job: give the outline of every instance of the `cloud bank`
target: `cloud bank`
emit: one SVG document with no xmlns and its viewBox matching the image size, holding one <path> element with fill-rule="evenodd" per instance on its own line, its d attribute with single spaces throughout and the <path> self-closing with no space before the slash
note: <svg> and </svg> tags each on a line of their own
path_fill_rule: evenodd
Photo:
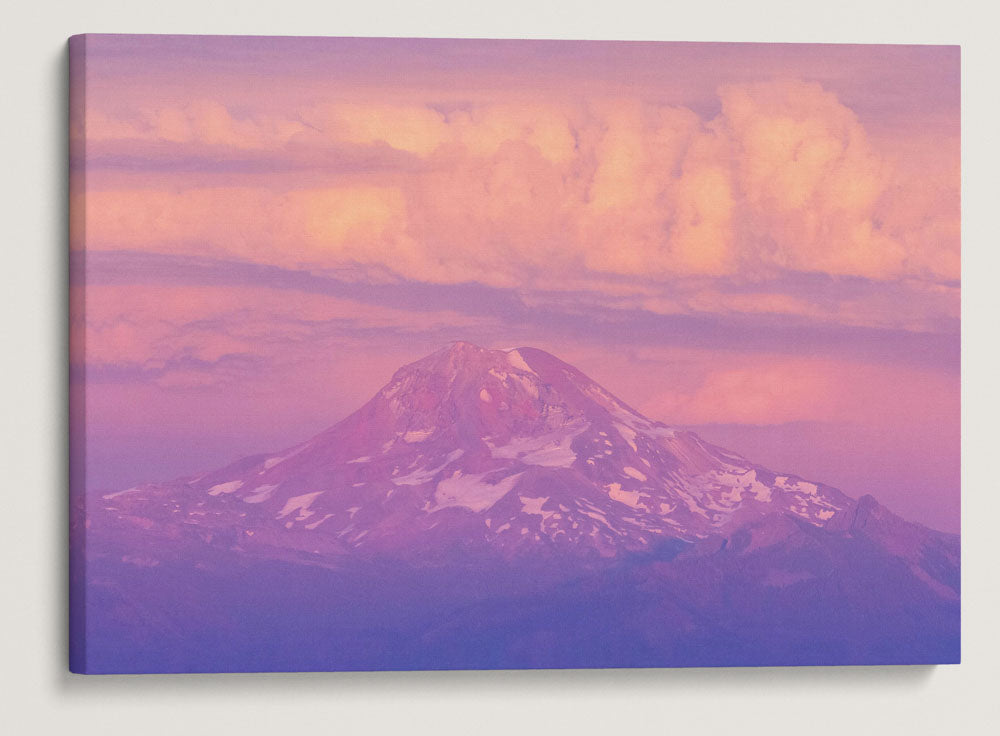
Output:
<svg viewBox="0 0 1000 736">
<path fill-rule="evenodd" d="M 908 278 L 949 283 L 959 279 L 958 171 L 953 161 L 913 174 L 904 157 L 879 150 L 851 110 L 816 82 L 778 80 L 720 87 L 720 113 L 707 120 L 687 108 L 628 99 L 581 99 L 577 104 L 516 100 L 448 109 L 425 104 L 342 102 L 318 104 L 284 116 L 237 114 L 216 101 L 200 100 L 181 106 L 148 107 L 115 117 L 94 106 L 85 123 L 96 167 L 114 168 L 116 148 L 140 158 L 181 160 L 201 174 L 229 161 L 257 161 L 261 171 L 295 165 L 315 170 L 297 180 L 237 185 L 213 183 L 209 177 L 146 176 L 86 193 L 87 237 L 92 246 L 176 253 L 210 253 L 277 265 L 323 269 L 351 263 L 379 266 L 404 278 L 437 283 L 472 282 L 554 288 L 628 277 L 659 285 L 680 279 L 735 276 L 762 281 L 787 271 L 884 280 Z M 357 160 L 373 162 L 359 172 Z"/>
</svg>

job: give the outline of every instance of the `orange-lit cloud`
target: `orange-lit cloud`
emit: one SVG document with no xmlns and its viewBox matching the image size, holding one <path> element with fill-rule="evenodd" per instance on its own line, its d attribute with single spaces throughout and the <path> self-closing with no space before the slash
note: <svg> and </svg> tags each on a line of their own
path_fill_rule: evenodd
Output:
<svg viewBox="0 0 1000 736">
<path fill-rule="evenodd" d="M 958 415 L 958 385 L 952 376 L 938 372 L 842 360 L 803 358 L 777 354 L 752 356 L 733 354 L 727 359 L 714 356 L 702 365 L 703 373 L 693 386 L 683 389 L 672 388 L 650 397 L 645 407 L 651 414 L 670 418 L 675 422 L 691 424 L 727 423 L 769 425 L 803 421 L 890 426 L 895 423 L 931 426 Z"/>
<path fill-rule="evenodd" d="M 179 108 L 144 109 L 139 123 L 93 110 L 87 133 L 106 144 L 141 139 L 179 147 L 194 145 L 267 150 L 280 159 L 297 143 L 391 149 L 424 160 L 422 170 L 393 171 L 325 188 L 209 187 L 197 185 L 87 192 L 88 236 L 92 246 L 192 253 L 214 252 L 274 265 L 325 267 L 360 261 L 377 262 L 407 278 L 439 283 L 471 281 L 500 285 L 528 284 L 561 289 L 563 280 L 626 276 L 665 281 L 677 278 L 808 272 L 886 280 L 908 277 L 951 280 L 958 278 L 957 164 L 924 168 L 924 177 L 913 177 L 899 146 L 880 151 L 853 112 L 819 85 L 791 80 L 722 86 L 719 114 L 707 121 L 689 109 L 628 99 L 583 99 L 576 105 L 538 100 L 476 105 L 444 113 L 427 105 L 361 102 L 323 103 L 279 119 L 273 115 L 237 117 L 219 103 L 204 100 Z M 914 141 L 925 159 L 932 141 Z"/>
</svg>

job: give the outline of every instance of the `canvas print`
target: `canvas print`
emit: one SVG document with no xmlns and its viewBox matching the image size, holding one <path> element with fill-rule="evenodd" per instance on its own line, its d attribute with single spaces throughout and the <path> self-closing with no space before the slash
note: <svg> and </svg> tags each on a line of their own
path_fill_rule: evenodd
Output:
<svg viewBox="0 0 1000 736">
<path fill-rule="evenodd" d="M 904 664 L 955 663 L 960 660 L 960 65 L 958 47 L 633 42 L 88 35 L 70 39 L 71 567 L 70 668 L 80 673 L 118 673 Z"/>
</svg>

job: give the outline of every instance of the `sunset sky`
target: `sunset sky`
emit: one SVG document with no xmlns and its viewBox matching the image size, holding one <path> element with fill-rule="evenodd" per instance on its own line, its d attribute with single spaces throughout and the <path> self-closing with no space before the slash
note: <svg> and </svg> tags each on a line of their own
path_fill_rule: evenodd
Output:
<svg viewBox="0 0 1000 736">
<path fill-rule="evenodd" d="M 289 446 L 334 423 L 366 401 L 400 366 L 459 338 L 488 346 L 536 345 L 567 360 L 652 418 L 683 426 L 770 467 L 830 483 L 855 496 L 869 492 L 908 518 L 951 532 L 959 525 L 959 342 L 960 330 L 959 52 L 957 47 L 119 36 L 85 37 L 85 111 L 73 120 L 72 236 L 86 308 L 75 316 L 85 349 L 74 356 L 73 378 L 86 384 L 87 486 L 104 490 L 217 467 L 240 456 Z"/>
</svg>

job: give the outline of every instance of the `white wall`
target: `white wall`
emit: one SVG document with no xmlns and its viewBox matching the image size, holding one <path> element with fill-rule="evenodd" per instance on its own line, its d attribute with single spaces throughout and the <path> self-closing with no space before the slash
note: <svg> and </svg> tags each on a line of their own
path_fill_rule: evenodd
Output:
<svg viewBox="0 0 1000 736">
<path fill-rule="evenodd" d="M 992 447 L 997 443 L 997 271 L 997 79 L 997 15 L 988 2 L 758 1 L 739 4 L 702 0 L 683 3 L 592 0 L 545 5 L 539 0 L 510 0 L 477 8 L 473 2 L 394 2 L 370 0 L 340 6 L 330 0 L 162 0 L 154 4 L 107 0 L 38 0 L 5 7 L 1 55 L 2 237 L 0 335 L 0 478 L 0 534 L 3 601 L 0 608 L 0 727 L 5 733 L 144 734 L 357 732 L 446 733 L 682 731 L 692 733 L 985 733 L 998 726 L 998 608 L 996 522 L 1000 507 Z M 722 670 L 196 676 L 80 678 L 65 672 L 65 205 L 65 37 L 82 32 L 213 33 L 711 40 L 958 43 L 963 44 L 965 217 L 964 242 L 964 664 L 950 667 Z"/>
</svg>

